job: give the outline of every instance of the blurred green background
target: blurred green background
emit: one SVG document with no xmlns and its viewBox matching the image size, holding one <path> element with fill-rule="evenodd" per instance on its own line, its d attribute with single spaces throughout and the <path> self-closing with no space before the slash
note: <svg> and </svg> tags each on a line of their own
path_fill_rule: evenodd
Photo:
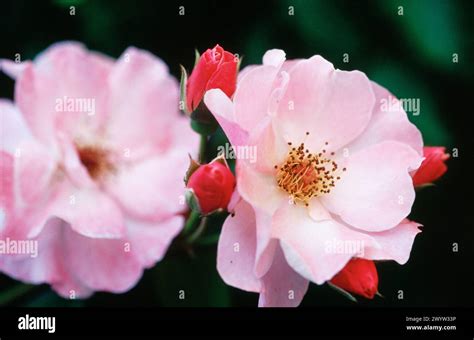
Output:
<svg viewBox="0 0 474 340">
<path fill-rule="evenodd" d="M 473 156 L 470 100 L 474 89 L 474 7 L 472 1 L 425 0 L 403 1 L 322 1 L 300 0 L 264 1 L 102 1 L 80 0 L 28 1 L 3 2 L 0 23 L 0 57 L 13 59 L 16 53 L 20 53 L 23 59 L 30 59 L 54 42 L 65 40 L 77 40 L 96 50 L 117 58 L 130 44 L 148 50 L 165 60 L 173 74 L 178 77 L 180 63 L 190 70 L 194 61 L 194 48 L 202 51 L 218 43 L 228 50 L 244 57 L 243 66 L 260 62 L 265 51 L 272 48 L 285 49 L 288 58 L 306 58 L 319 53 L 340 69 L 359 69 L 400 98 L 420 98 L 420 114 L 408 118 L 422 130 L 426 145 L 445 145 L 451 153 L 455 147 L 460 156 L 449 161 L 449 171 L 436 185 L 419 192 L 410 218 L 424 224 L 424 231 L 417 238 L 409 261 L 404 267 L 390 261 L 378 264 L 380 281 L 379 290 L 385 297 L 369 301 L 359 298 L 361 306 L 472 306 L 474 244 L 472 171 L 468 164 Z M 100 293 L 85 301 L 68 301 L 60 298 L 45 285 L 36 287 L 22 285 L 4 276 L 0 276 L 0 305 L 33 306 L 256 306 L 258 295 L 244 292 L 225 286 L 215 270 L 216 245 L 202 245 L 194 248 L 194 258 L 177 245 L 173 247 L 164 260 L 146 273 L 138 285 L 128 293 L 120 295 Z M 312 284 L 302 306 L 351 306 L 355 305 L 328 287 Z M 0 97 L 13 97 L 13 81 L 0 75 Z M 219 132 L 213 139 L 214 148 L 225 139 Z M 186 300 L 178 300 L 178 290 L 186 290 Z M 214 219 L 213 228 L 218 228 L 222 217 Z M 453 242 L 459 243 L 459 252 L 452 252 Z M 398 290 L 404 290 L 404 300 L 397 299 Z M 179 6 L 184 6 L 185 16 L 179 16 Z M 69 14 L 74 5 L 75 15 Z"/>
</svg>

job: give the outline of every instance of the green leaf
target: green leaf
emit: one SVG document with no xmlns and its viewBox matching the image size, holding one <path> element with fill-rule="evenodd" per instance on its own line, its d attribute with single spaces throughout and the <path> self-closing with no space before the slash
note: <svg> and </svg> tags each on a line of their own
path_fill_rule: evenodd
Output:
<svg viewBox="0 0 474 340">
<path fill-rule="evenodd" d="M 188 155 L 190 160 L 190 163 L 186 172 L 184 180 L 186 186 L 191 176 L 200 166 L 200 165 L 198 162 L 193 159 L 191 155 Z"/>
<path fill-rule="evenodd" d="M 191 189 L 187 189 L 185 193 L 185 197 L 188 207 L 194 212 L 201 214 L 202 211 L 199 203 L 198 199 L 194 193 L 195 192 Z"/>
</svg>

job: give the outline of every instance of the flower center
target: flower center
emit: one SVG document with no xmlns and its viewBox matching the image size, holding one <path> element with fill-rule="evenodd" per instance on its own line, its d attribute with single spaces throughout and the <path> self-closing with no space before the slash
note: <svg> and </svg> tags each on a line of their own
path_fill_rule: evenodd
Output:
<svg viewBox="0 0 474 340">
<path fill-rule="evenodd" d="M 340 179 L 337 163 L 326 156 L 326 150 L 324 149 L 320 152 L 316 154 L 310 153 L 302 142 L 298 147 L 292 147 L 292 143 L 289 142 L 290 149 L 286 160 L 279 166 L 275 164 L 276 174 L 276 179 L 279 187 L 287 192 L 290 196 L 295 204 L 301 202 L 308 206 L 310 199 L 330 192 L 335 185 L 336 181 Z M 346 167 L 341 170 L 346 172 Z M 324 144 L 328 145 L 328 141 Z M 334 155 L 333 151 L 330 155 Z"/>
<path fill-rule="evenodd" d="M 113 165 L 110 163 L 108 152 L 104 149 L 97 146 L 93 146 L 87 145 L 85 146 L 78 146 L 77 148 L 79 156 L 81 162 L 87 170 L 92 179 L 96 180 L 99 179 L 106 173 L 113 169 Z"/>
</svg>

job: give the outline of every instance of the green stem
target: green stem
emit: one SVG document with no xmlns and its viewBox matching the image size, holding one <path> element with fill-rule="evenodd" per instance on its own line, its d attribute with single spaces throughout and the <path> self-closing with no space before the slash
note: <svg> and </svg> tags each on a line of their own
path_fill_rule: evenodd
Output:
<svg viewBox="0 0 474 340">
<path fill-rule="evenodd" d="M 18 298 L 32 290 L 32 289 L 36 287 L 35 285 L 21 284 L 17 284 L 19 285 L 16 285 L 12 288 L 6 291 L 0 292 L 0 305 L 5 305 L 12 302 L 13 301 Z"/>
<path fill-rule="evenodd" d="M 196 223 L 199 219 L 201 214 L 196 211 L 192 210 L 187 220 L 183 230 L 183 234 L 186 235 L 190 233 L 193 230 Z"/>
<path fill-rule="evenodd" d="M 212 234 L 214 235 L 204 236 L 202 237 L 198 240 L 195 243 L 201 246 L 205 246 L 214 245 L 218 243 L 219 238 L 220 234 Z"/>
<path fill-rule="evenodd" d="M 207 135 L 201 134 L 200 137 L 200 144 L 199 155 L 200 163 L 203 164 L 205 163 L 206 159 L 206 153 L 207 139 Z"/>
<path fill-rule="evenodd" d="M 201 222 L 198 227 L 194 232 L 194 233 L 192 234 L 187 238 L 187 242 L 190 244 L 194 243 L 203 233 L 205 231 L 207 224 L 208 217 L 203 217 L 201 220 Z"/>
</svg>

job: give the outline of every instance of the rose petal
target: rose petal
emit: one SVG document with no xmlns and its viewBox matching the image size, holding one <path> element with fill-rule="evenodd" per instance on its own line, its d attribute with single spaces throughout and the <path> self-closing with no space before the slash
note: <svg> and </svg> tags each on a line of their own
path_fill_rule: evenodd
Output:
<svg viewBox="0 0 474 340">
<path fill-rule="evenodd" d="M 331 212 L 340 216 L 346 223 L 357 228 L 368 231 L 382 231 L 392 228 L 405 218 L 410 212 L 415 196 L 413 185 L 409 172 L 418 168 L 422 160 L 415 150 L 405 144 L 389 141 L 367 147 L 349 157 L 338 167 L 346 167 L 347 171 L 341 172 L 340 179 L 330 193 L 321 197 L 321 201 Z"/>
<path fill-rule="evenodd" d="M 123 237 L 126 231 L 123 218 L 122 212 L 113 200 L 99 190 L 90 188 L 78 189 L 66 184 L 60 197 L 56 200 L 51 208 L 50 214 L 60 218 L 71 224 L 71 228 L 78 233 L 91 238 L 116 238 Z"/>
<path fill-rule="evenodd" d="M 255 219 L 255 215 L 250 205 L 244 201 L 240 201 L 235 210 L 235 217 L 229 216 L 224 223 L 219 240 L 218 246 L 217 269 L 223 280 L 229 285 L 248 291 L 258 292 L 260 289 L 260 282 L 253 272 L 255 260 L 256 240 Z"/>
<path fill-rule="evenodd" d="M 127 220 L 126 224 L 129 231 L 130 249 L 133 254 L 145 268 L 149 268 L 162 259 L 172 241 L 182 229 L 184 224 L 184 218 L 181 216 L 174 216 L 158 223 L 146 223 L 135 220 Z"/>
<path fill-rule="evenodd" d="M 401 106 L 400 102 L 389 92 L 378 84 L 371 82 L 375 94 L 376 100 L 371 120 L 365 131 L 355 140 L 351 144 L 346 147 L 350 153 L 354 153 L 363 148 L 385 141 L 396 141 L 411 146 L 419 155 L 423 155 L 423 142 L 421 134 L 414 124 L 409 121 L 406 113 Z M 394 101 L 398 104 L 388 105 Z"/>
<path fill-rule="evenodd" d="M 269 215 L 273 214 L 283 201 L 289 201 L 289 195 L 277 186 L 276 179 L 272 176 L 258 172 L 244 162 L 237 162 L 237 187 L 242 197 L 253 206 L 260 209 Z"/>
<path fill-rule="evenodd" d="M 229 140 L 234 147 L 246 144 L 248 136 L 247 132 L 240 126 L 236 123 L 234 115 L 234 106 L 230 99 L 219 89 L 214 89 L 206 92 L 204 99 L 205 104 L 214 116 L 224 131 Z"/>
<path fill-rule="evenodd" d="M 183 177 L 179 174 L 184 174 L 189 163 L 189 159 L 186 153 L 178 149 L 171 152 L 130 165 L 126 165 L 118 169 L 116 175 L 108 177 L 105 184 L 107 192 L 115 198 L 126 212 L 137 219 L 145 219 L 149 221 L 156 221 L 170 216 L 185 209 L 184 198 L 185 187 Z M 172 171 L 170 171 L 170 166 L 172 166 Z"/>
<path fill-rule="evenodd" d="M 273 216 L 272 227 L 272 236 L 280 240 L 287 262 L 294 270 L 307 279 L 319 284 L 323 283 L 339 272 L 352 257 L 363 250 L 365 246 L 373 242 L 370 238 L 362 233 L 354 231 L 333 220 L 328 220 L 317 222 L 310 217 L 306 208 L 300 205 L 283 204 Z M 340 245 L 344 246 L 340 252 Z"/>
<path fill-rule="evenodd" d="M 110 118 L 107 124 L 107 132 L 108 142 L 121 154 L 128 149 L 130 159 L 142 159 L 158 152 L 162 152 L 168 148 L 170 141 L 174 140 L 174 129 L 175 119 L 179 114 L 178 109 L 179 91 L 177 81 L 171 77 L 164 62 L 150 53 L 133 47 L 127 49 L 117 61 L 112 69 L 109 82 L 110 86 Z"/>
<path fill-rule="evenodd" d="M 107 110 L 107 83 L 111 62 L 97 54 L 88 54 L 83 45 L 76 43 L 67 42 L 54 45 L 38 56 L 34 64 L 28 64 L 18 78 L 15 85 L 15 100 L 34 136 L 43 143 L 54 148 L 56 132 L 60 131 L 66 134 L 82 137 L 82 133 L 100 128 L 106 118 Z"/>
<path fill-rule="evenodd" d="M 391 229 L 385 231 L 368 233 L 375 241 L 378 247 L 366 247 L 363 258 L 377 260 L 394 260 L 401 264 L 405 264 L 408 261 L 410 254 L 416 235 L 421 232 L 419 228 L 421 225 L 417 223 L 406 219 L 398 225 Z"/>
<path fill-rule="evenodd" d="M 259 307 L 297 307 L 301 302 L 308 288 L 309 281 L 304 278 L 294 271 L 288 264 L 280 247 L 278 246 L 275 252 L 275 257 L 272 265 L 265 276 L 262 279 L 262 286 L 259 299 Z"/>
<path fill-rule="evenodd" d="M 276 123 L 281 134 L 286 137 L 288 142 L 299 143 L 304 141 L 308 148 L 314 152 L 319 151 L 325 143 L 329 142 L 329 149 L 337 150 L 354 139 L 362 132 L 369 122 L 375 100 L 371 85 L 365 74 L 358 71 L 346 71 L 334 70 L 333 65 L 319 56 L 315 56 L 307 60 L 302 60 L 292 67 L 289 73 L 290 78 L 286 92 L 280 102 Z M 306 136 L 306 132 L 310 132 L 310 136 Z M 260 94 L 255 98 L 261 98 Z"/>
</svg>

